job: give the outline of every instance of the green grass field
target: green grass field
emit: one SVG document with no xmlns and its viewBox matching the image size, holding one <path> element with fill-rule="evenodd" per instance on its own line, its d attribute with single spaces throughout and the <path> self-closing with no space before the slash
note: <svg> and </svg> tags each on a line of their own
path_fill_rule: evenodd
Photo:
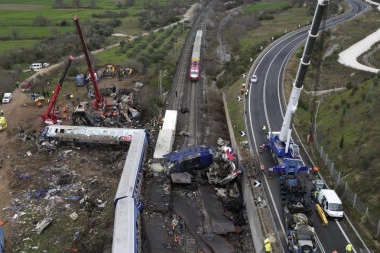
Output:
<svg viewBox="0 0 380 253">
<path fill-rule="evenodd" d="M 86 8 L 54 9 L 52 1 L 33 1 L 32 5 L 29 0 L 18 0 L 14 1 L 1 1 L 0 6 L 0 22 L 2 25 L 0 28 L 0 54 L 6 52 L 10 49 L 15 49 L 18 45 L 25 47 L 32 45 L 31 40 L 35 41 L 42 40 L 57 34 L 63 34 L 75 31 L 75 25 L 73 19 L 74 15 L 78 15 L 80 20 L 88 20 L 92 21 L 99 20 L 92 17 L 93 14 L 102 14 L 107 11 L 116 13 L 123 12 L 127 12 L 128 16 L 119 18 L 122 22 L 121 26 L 115 28 L 114 32 L 126 34 L 131 36 L 140 35 L 143 31 L 138 25 L 138 18 L 137 14 L 144 9 L 144 4 L 149 4 L 153 5 L 157 2 L 148 2 L 138 1 L 131 7 L 125 8 L 125 6 L 118 8 L 115 1 L 101 0 L 95 1 L 96 8 Z M 38 25 L 34 22 L 39 15 L 49 20 L 48 24 L 44 26 Z M 90 5 L 92 1 L 88 0 L 81 0 L 81 6 L 85 7 Z M 100 22 L 107 22 L 110 18 L 102 18 Z M 158 5 L 162 5 L 169 4 L 169 2 L 159 2 Z M 71 5 L 73 1 L 65 1 L 65 4 Z M 61 26 L 62 22 L 67 22 L 67 26 Z"/>
</svg>

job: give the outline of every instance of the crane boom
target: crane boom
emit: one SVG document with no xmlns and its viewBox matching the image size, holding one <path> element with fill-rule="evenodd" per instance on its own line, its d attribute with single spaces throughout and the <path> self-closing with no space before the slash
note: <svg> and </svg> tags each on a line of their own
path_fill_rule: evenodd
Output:
<svg viewBox="0 0 380 253">
<path fill-rule="evenodd" d="M 54 111 L 55 104 L 59 93 L 62 87 L 64 79 L 67 73 L 72 61 L 74 60 L 74 57 L 70 56 L 68 58 L 68 62 L 60 78 L 60 79 L 55 88 L 52 96 L 50 100 L 47 108 L 43 114 L 41 114 L 40 119 L 43 122 L 47 124 L 56 124 L 58 121 L 58 117 Z"/>
<path fill-rule="evenodd" d="M 309 33 L 307 40 L 297 73 L 295 82 L 293 83 L 293 87 L 282 126 L 279 138 L 280 142 L 286 142 L 285 152 L 288 152 L 291 135 L 293 117 L 298 105 L 299 98 L 303 87 L 303 83 L 306 73 L 308 66 L 310 63 L 311 52 L 315 41 L 318 35 L 320 24 L 322 20 L 324 10 L 328 3 L 328 0 L 318 0 L 318 4 L 314 15 L 312 24 Z"/>
<path fill-rule="evenodd" d="M 98 86 L 97 77 L 96 79 L 95 75 L 89 56 L 87 47 L 85 43 L 84 39 L 79 22 L 79 19 L 77 15 L 74 16 L 74 21 L 76 25 L 78 33 L 80 39 L 87 64 L 89 73 L 90 73 L 90 77 L 94 87 L 95 99 L 95 101 L 93 101 L 92 105 L 95 110 L 103 110 L 106 104 L 106 100 L 104 98 L 100 93 Z"/>
</svg>

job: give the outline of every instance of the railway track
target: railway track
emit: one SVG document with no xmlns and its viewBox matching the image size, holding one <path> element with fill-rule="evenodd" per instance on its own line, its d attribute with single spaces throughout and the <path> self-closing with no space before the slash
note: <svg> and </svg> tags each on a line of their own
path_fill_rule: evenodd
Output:
<svg viewBox="0 0 380 253">
<path fill-rule="evenodd" d="M 160 177 L 146 178 L 144 195 L 150 199 L 149 203 L 143 215 L 143 222 L 145 229 L 143 239 L 145 246 L 142 252 L 161 252 L 162 246 L 160 243 L 166 239 L 168 246 L 175 244 L 171 221 L 179 219 L 179 216 L 184 219 L 179 222 L 184 225 L 181 230 L 181 243 L 168 251 L 175 252 L 180 248 L 184 249 L 187 252 L 198 252 L 203 249 L 206 253 L 214 253 L 203 239 L 198 233 L 199 226 L 202 224 L 202 214 L 197 212 L 200 210 L 200 203 L 199 194 L 194 194 L 197 190 L 197 185 L 193 184 L 189 186 L 171 185 L 166 178 Z M 205 90 L 204 69 L 201 70 L 203 74 L 198 82 L 192 84 L 189 78 L 190 61 L 195 37 L 197 30 L 202 29 L 206 23 L 208 10 L 212 7 L 213 2 L 207 3 L 203 2 L 204 6 L 199 6 L 194 17 L 194 22 L 182 46 L 181 52 L 178 59 L 176 72 L 173 80 L 172 87 L 166 101 L 167 105 L 165 109 L 178 111 L 177 128 L 173 151 L 185 148 L 204 144 L 205 128 L 204 129 L 202 108 L 205 104 Z M 191 198 L 193 206 L 188 206 L 188 208 L 182 208 L 188 204 L 183 202 L 184 198 Z M 183 108 L 189 109 L 187 113 L 180 113 Z M 202 46 L 205 40 L 203 35 Z M 201 57 L 205 53 L 201 51 Z M 203 45 L 201 50 L 204 51 Z M 162 189 L 166 189 L 165 193 Z M 170 202 L 170 209 L 168 206 Z"/>
<path fill-rule="evenodd" d="M 168 99 L 168 109 L 175 110 L 179 112 L 177 127 L 179 134 L 176 138 L 174 145 L 175 149 L 180 149 L 193 146 L 200 144 L 204 144 L 205 128 L 203 122 L 203 115 L 202 108 L 205 104 L 205 96 L 206 92 L 205 87 L 205 79 L 204 81 L 205 72 L 201 64 L 201 79 L 197 82 L 191 82 L 189 79 L 189 66 L 194 40 L 197 30 L 203 30 L 204 35 L 202 38 L 201 57 L 200 61 L 202 65 L 203 60 L 205 37 L 205 26 L 209 9 L 212 8 L 214 2 L 211 2 L 204 8 L 197 9 L 200 11 L 197 17 L 194 17 L 194 22 L 186 38 L 186 40 L 182 47 L 180 55 L 177 62 L 177 69 L 173 80 L 172 89 Z M 187 113 L 181 113 L 181 109 L 188 109 Z"/>
</svg>

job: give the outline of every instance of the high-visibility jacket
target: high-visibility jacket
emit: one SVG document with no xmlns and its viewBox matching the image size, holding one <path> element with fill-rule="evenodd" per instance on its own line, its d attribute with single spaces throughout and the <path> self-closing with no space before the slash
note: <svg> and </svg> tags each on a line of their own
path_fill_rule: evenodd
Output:
<svg viewBox="0 0 380 253">
<path fill-rule="evenodd" d="M 267 236 L 264 240 L 264 244 L 265 244 L 270 242 L 268 237 Z M 263 164 L 262 166 L 264 167 Z"/>
<path fill-rule="evenodd" d="M 265 251 L 267 252 L 271 252 L 271 246 L 270 242 L 267 242 L 265 245 Z"/>
<path fill-rule="evenodd" d="M 346 247 L 346 252 L 352 252 L 352 249 L 353 247 L 351 243 L 348 243 Z"/>
</svg>

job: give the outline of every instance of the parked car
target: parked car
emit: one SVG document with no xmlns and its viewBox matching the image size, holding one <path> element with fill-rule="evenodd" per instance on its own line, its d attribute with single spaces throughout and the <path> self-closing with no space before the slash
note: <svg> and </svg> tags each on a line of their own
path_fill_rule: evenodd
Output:
<svg viewBox="0 0 380 253">
<path fill-rule="evenodd" d="M 2 102 L 3 104 L 8 103 L 10 102 L 12 98 L 12 94 L 10 93 L 5 93 L 3 97 Z"/>
<path fill-rule="evenodd" d="M 258 78 L 254 73 L 250 79 L 250 82 L 253 83 L 257 83 L 258 79 Z"/>
</svg>

